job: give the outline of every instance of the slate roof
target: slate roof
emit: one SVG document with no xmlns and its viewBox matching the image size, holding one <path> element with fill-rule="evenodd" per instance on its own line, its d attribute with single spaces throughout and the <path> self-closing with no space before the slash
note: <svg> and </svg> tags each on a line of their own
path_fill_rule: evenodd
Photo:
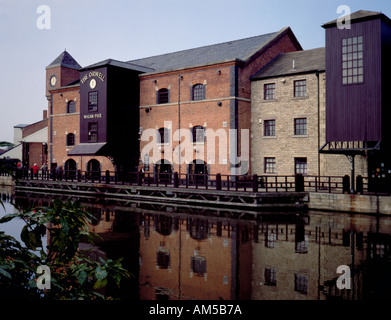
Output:
<svg viewBox="0 0 391 320">
<path fill-rule="evenodd" d="M 81 143 L 76 146 L 70 151 L 69 150 L 68 155 L 96 155 L 107 143 L 105 142 L 103 143 Z"/>
<path fill-rule="evenodd" d="M 133 70 L 138 71 L 144 73 L 153 71 L 153 69 L 146 67 L 130 63 L 131 62 L 124 62 L 112 59 L 107 59 L 102 61 L 82 68 L 82 70 L 95 69 L 93 68 L 101 67 L 109 65 Z"/>
<path fill-rule="evenodd" d="M 286 76 L 294 74 L 298 74 L 307 73 L 318 71 L 325 71 L 325 47 L 313 49 L 282 54 L 277 57 L 253 76 L 250 80 L 257 80 L 274 77 L 282 76 Z M 294 70 L 293 67 L 293 60 L 294 62 Z"/>
<path fill-rule="evenodd" d="M 45 68 L 47 69 L 49 68 L 61 66 L 73 69 L 81 69 L 81 67 L 73 57 L 65 50 L 64 50 L 56 59 Z"/>
<path fill-rule="evenodd" d="M 212 64 L 229 61 L 237 60 L 246 61 L 263 48 L 273 40 L 283 33 L 290 31 L 289 26 L 277 32 L 270 33 L 253 37 L 232 41 L 206 46 L 171 53 L 133 60 L 127 62 L 130 63 L 154 69 L 155 72 L 160 72 L 179 69 Z"/>
<path fill-rule="evenodd" d="M 351 22 L 356 22 L 360 21 L 369 20 L 377 18 L 381 18 L 382 19 L 389 24 L 391 24 L 391 20 L 386 16 L 380 12 L 372 11 L 360 10 L 351 14 L 350 17 Z M 323 28 L 327 28 L 335 26 L 338 20 L 339 19 L 334 20 L 326 23 L 322 25 Z"/>
</svg>

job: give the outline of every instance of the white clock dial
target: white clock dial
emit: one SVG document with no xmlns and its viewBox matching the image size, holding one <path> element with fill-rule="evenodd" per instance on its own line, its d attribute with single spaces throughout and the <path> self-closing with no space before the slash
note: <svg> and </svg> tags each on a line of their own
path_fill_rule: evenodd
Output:
<svg viewBox="0 0 391 320">
<path fill-rule="evenodd" d="M 55 76 L 52 76 L 50 79 L 50 83 L 52 87 L 53 85 L 53 88 L 56 84 L 57 80 Z"/>
<path fill-rule="evenodd" d="M 96 87 L 96 80 L 95 79 L 91 79 L 90 84 L 90 88 L 93 89 Z"/>
</svg>

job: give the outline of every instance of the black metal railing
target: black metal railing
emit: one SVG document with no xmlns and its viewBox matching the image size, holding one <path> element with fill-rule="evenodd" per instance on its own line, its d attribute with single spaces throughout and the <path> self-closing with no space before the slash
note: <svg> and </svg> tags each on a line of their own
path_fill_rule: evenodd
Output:
<svg viewBox="0 0 391 320">
<path fill-rule="evenodd" d="M 18 169 L 14 171 L 14 176 L 18 179 L 57 181 L 88 183 L 96 183 L 145 186 L 166 187 L 236 191 L 267 192 L 317 192 L 340 193 L 351 193 L 349 176 L 324 176 L 294 175 L 279 176 L 263 175 L 243 175 L 239 176 L 235 175 L 211 174 L 168 173 L 103 171 L 59 170 L 50 170 Z M 368 192 L 368 179 L 358 176 L 356 180 L 356 191 L 360 193 Z"/>
</svg>

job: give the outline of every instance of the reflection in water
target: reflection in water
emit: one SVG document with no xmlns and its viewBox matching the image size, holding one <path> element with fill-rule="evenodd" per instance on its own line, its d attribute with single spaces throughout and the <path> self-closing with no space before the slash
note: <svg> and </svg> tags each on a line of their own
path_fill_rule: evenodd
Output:
<svg viewBox="0 0 391 320">
<path fill-rule="evenodd" d="M 390 298 L 390 271 L 391 217 L 384 217 L 354 214 L 318 212 L 298 213 L 262 213 L 255 219 L 244 211 L 232 211 L 216 209 L 176 207 L 172 205 L 109 201 L 85 198 L 81 200 L 90 210 L 94 217 L 90 227 L 92 231 L 97 233 L 103 238 L 96 241 L 93 253 L 110 258 L 124 257 L 123 264 L 135 277 L 122 285 L 120 295 L 124 298 L 148 300 L 163 299 L 225 299 L 272 300 L 281 299 L 290 300 L 357 299 Z M 337 268 L 341 265 L 350 266 L 352 279 L 350 290 L 336 288 Z M 35 205 L 49 205 L 51 197 L 30 194 L 16 197 L 17 203 L 25 207 Z M 107 288 L 108 292 L 115 288 Z"/>
</svg>

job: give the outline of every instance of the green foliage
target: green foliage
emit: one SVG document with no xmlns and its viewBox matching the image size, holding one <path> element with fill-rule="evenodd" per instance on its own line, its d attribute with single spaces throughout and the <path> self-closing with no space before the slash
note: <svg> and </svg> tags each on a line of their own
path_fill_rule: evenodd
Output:
<svg viewBox="0 0 391 320">
<path fill-rule="evenodd" d="M 78 201 L 72 202 L 65 202 L 55 199 L 50 208 L 37 208 L 13 214 L 9 214 L 0 219 L 0 224 L 8 222 L 14 219 L 23 219 L 25 223 L 21 233 L 22 244 L 12 237 L 0 231 L 0 299 L 9 298 L 26 299 L 105 299 L 102 290 L 107 284 L 112 283 L 119 286 L 122 278 L 127 278 L 130 274 L 121 266 L 121 260 L 114 261 L 110 259 L 105 260 L 101 258 L 97 261 L 93 261 L 88 255 L 89 251 L 78 249 L 80 241 L 87 241 L 92 242 L 95 235 L 88 231 L 88 221 L 92 217 Z M 51 290 L 42 290 L 38 289 L 36 280 L 41 276 L 37 272 L 37 268 L 42 265 L 50 267 L 51 277 Z M 42 239 L 44 235 L 48 236 L 48 248 L 43 248 Z"/>
</svg>

